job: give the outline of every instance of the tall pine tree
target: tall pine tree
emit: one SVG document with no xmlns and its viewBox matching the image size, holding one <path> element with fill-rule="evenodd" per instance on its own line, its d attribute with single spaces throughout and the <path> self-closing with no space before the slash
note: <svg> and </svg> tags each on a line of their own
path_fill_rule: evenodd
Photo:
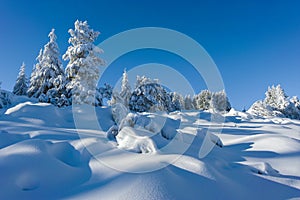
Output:
<svg viewBox="0 0 300 200">
<path fill-rule="evenodd" d="M 104 65 L 104 61 L 98 55 L 103 52 L 102 50 L 93 44 L 96 39 L 100 33 L 89 28 L 87 21 L 82 22 L 77 20 L 75 23 L 75 30 L 70 29 L 69 32 L 70 35 L 69 42 L 71 45 L 63 56 L 63 60 L 70 60 L 66 68 L 66 74 L 68 82 L 67 85 L 68 97 L 71 97 L 72 103 L 79 104 L 84 104 L 95 105 L 99 104 L 95 98 L 97 82 L 99 78 L 99 66 Z"/>
</svg>

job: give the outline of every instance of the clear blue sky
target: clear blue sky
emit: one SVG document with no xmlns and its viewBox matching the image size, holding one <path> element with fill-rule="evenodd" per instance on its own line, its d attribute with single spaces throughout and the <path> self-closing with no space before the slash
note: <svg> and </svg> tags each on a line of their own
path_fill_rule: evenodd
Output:
<svg viewBox="0 0 300 200">
<path fill-rule="evenodd" d="M 227 93 L 233 106 L 239 109 L 250 106 L 255 100 L 263 98 L 267 86 L 280 83 L 289 95 L 300 95 L 300 1 L 294 0 L 273 1 L 269 0 L 263 1 L 214 1 L 158 1 L 154 0 L 136 1 L 109 0 L 105 1 L 78 0 L 66 1 L 53 0 L 49 1 L 28 1 L 0 0 L 0 46 L 1 50 L 0 61 L 2 88 L 12 90 L 20 65 L 24 61 L 27 66 L 26 71 L 29 77 L 39 51 L 48 40 L 47 36 L 51 29 L 55 27 L 61 54 L 65 52 L 68 46 L 67 41 L 69 37 L 68 29 L 72 28 L 75 20 L 87 20 L 92 28 L 101 32 L 98 43 L 117 33 L 133 28 L 150 26 L 170 28 L 181 32 L 195 39 L 206 49 L 217 65 L 222 75 Z M 138 63 L 150 62 L 152 57 L 144 58 L 142 54 L 138 52 L 125 59 L 116 66 L 112 79 L 121 74 L 124 67 L 130 68 Z M 154 62 L 161 61 L 153 56 Z M 168 59 L 170 55 L 163 53 Z M 203 86 L 199 84 L 199 91 Z M 178 59 L 174 58 L 173 64 Z M 156 52 L 148 55 L 155 55 Z"/>
</svg>

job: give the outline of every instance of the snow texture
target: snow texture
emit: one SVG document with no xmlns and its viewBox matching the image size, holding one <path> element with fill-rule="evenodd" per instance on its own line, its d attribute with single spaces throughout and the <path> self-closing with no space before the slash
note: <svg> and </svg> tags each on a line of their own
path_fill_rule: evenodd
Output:
<svg viewBox="0 0 300 200">
<path fill-rule="evenodd" d="M 95 107 L 97 116 L 103 130 L 81 129 L 82 134 L 78 135 L 78 129 L 74 126 L 72 107 L 59 108 L 47 103 L 38 103 L 21 96 L 17 96 L 12 99 L 11 107 L 1 109 L 0 122 L 0 199 L 129 199 L 133 200 L 144 199 L 229 199 L 297 199 L 300 195 L 300 142 L 300 120 L 268 116 L 267 118 L 233 110 L 227 113 L 220 114 L 194 110 L 186 111 L 147 113 L 130 113 L 125 116 L 124 125 L 118 127 L 114 124 L 113 111 L 110 107 Z M 199 151 L 206 139 L 215 145 L 205 157 L 199 159 Z M 163 129 L 167 130 L 168 134 L 175 134 L 173 139 L 167 139 L 161 135 Z M 125 170 L 125 172 L 109 165 L 106 160 Z M 162 166 L 159 170 L 151 170 L 153 166 Z M 128 174 L 127 169 L 141 172 Z M 223 117 L 223 122 L 211 119 Z M 83 117 L 91 117 L 82 110 Z M 181 153 L 182 147 L 188 148 Z M 296 99 L 292 99 L 296 105 Z"/>
</svg>

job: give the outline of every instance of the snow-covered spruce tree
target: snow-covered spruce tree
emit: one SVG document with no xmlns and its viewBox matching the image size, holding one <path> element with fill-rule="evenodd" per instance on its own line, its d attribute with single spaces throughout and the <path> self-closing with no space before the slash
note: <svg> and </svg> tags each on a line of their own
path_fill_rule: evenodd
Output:
<svg viewBox="0 0 300 200">
<path fill-rule="evenodd" d="M 172 92 L 170 93 L 169 93 L 171 100 L 171 110 L 174 111 L 179 110 L 183 110 L 185 105 L 184 99 L 182 95 L 176 92 Z"/>
<path fill-rule="evenodd" d="M 58 106 L 62 106 L 71 104 L 67 100 L 65 95 L 66 93 L 65 87 L 66 81 L 65 75 L 63 69 L 58 46 L 56 42 L 56 36 L 53 28 L 48 36 L 50 40 L 44 47 L 43 56 L 42 60 L 43 64 L 41 70 L 44 79 L 43 80 L 42 86 L 44 90 L 42 88 L 42 94 L 45 94 L 47 98 L 45 99 L 41 99 L 42 101 L 51 103 Z"/>
<path fill-rule="evenodd" d="M 230 111 L 231 107 L 231 106 L 228 99 L 226 94 L 224 90 L 221 91 L 212 93 L 211 99 L 210 108 L 211 109 L 216 112 L 221 112 Z"/>
<path fill-rule="evenodd" d="M 41 51 L 37 59 L 38 63 L 36 64 L 31 77 L 30 87 L 28 91 L 30 96 L 34 97 L 39 98 L 39 101 L 51 103 L 55 105 L 60 106 L 69 105 L 69 103 L 66 99 L 65 92 L 65 85 L 66 81 L 63 69 L 62 68 L 62 63 L 60 59 L 60 55 L 58 46 L 56 42 L 56 36 L 53 28 L 48 36 L 50 40 L 44 47 L 43 51 Z"/>
<path fill-rule="evenodd" d="M 140 112 L 146 112 L 165 111 L 169 111 L 167 112 L 173 111 L 172 108 L 171 104 L 171 99 L 167 92 L 158 82 L 158 80 L 151 80 L 151 79 L 144 76 L 140 77 L 138 75 L 136 83 L 136 87 L 131 96 L 129 102 L 129 108 L 131 111 Z"/>
<path fill-rule="evenodd" d="M 25 63 L 23 62 L 20 68 L 19 74 L 17 78 L 16 82 L 13 89 L 13 94 L 18 95 L 27 95 L 28 85 L 28 81 L 26 77 L 25 70 Z"/>
<path fill-rule="evenodd" d="M 283 112 L 288 105 L 289 103 L 287 97 L 287 96 L 284 91 L 279 84 L 275 88 L 274 84 L 272 87 L 268 87 L 268 89 L 266 93 L 265 92 L 266 98 L 265 96 L 264 103 L 268 106 L 269 106 L 275 110 L 282 112 Z"/>
<path fill-rule="evenodd" d="M 194 96 L 193 102 L 195 109 L 202 110 L 209 110 L 211 106 L 212 92 L 211 92 L 208 90 L 202 90 L 199 94 Z"/>
<path fill-rule="evenodd" d="M 193 110 L 194 108 L 193 101 L 190 95 L 186 95 L 188 96 L 185 96 L 184 103 L 184 109 L 187 110 Z"/>
<path fill-rule="evenodd" d="M 33 97 L 37 98 L 39 97 L 39 93 L 38 91 L 41 87 L 41 82 L 42 84 L 41 77 L 41 71 L 40 73 L 41 67 L 43 54 L 43 50 L 41 48 L 39 54 L 36 59 L 37 61 L 37 62 L 34 66 L 30 77 L 29 86 L 27 93 L 27 94 L 29 97 Z"/>
<path fill-rule="evenodd" d="M 125 68 L 123 74 L 122 78 L 122 82 L 120 95 L 123 99 L 124 104 L 127 108 L 129 103 L 129 99 L 131 96 L 131 89 L 130 84 L 128 80 L 128 76 Z"/>
<path fill-rule="evenodd" d="M 68 82 L 67 85 L 68 97 L 72 98 L 72 103 L 79 104 L 99 105 L 99 102 L 94 102 L 98 100 L 95 98 L 97 82 L 99 78 L 99 66 L 104 65 L 104 61 L 98 55 L 104 51 L 93 44 L 96 39 L 100 33 L 89 28 L 87 21 L 82 22 L 77 20 L 74 25 L 75 25 L 75 30 L 70 29 L 69 32 L 70 35 L 69 42 L 71 45 L 63 56 L 63 60 L 70 60 L 66 68 L 66 74 Z"/>
</svg>

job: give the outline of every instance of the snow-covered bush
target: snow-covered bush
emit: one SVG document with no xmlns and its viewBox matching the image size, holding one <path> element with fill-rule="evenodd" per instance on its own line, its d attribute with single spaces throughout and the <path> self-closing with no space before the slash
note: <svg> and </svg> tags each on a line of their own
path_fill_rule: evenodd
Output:
<svg viewBox="0 0 300 200">
<path fill-rule="evenodd" d="M 20 68 L 19 74 L 17 78 L 16 82 L 13 89 L 13 94 L 18 95 L 27 95 L 28 85 L 28 81 L 26 77 L 25 70 L 25 63 L 23 62 Z"/>
<path fill-rule="evenodd" d="M 89 28 L 87 21 L 82 22 L 77 20 L 74 25 L 75 25 L 75 30 L 70 29 L 68 33 L 72 36 L 69 39 L 69 43 L 72 45 L 68 47 L 66 52 L 63 56 L 63 60 L 70 60 L 66 68 L 66 75 L 69 82 L 66 85 L 68 93 L 68 97 L 72 97 L 72 103 L 81 104 L 97 105 L 100 103 L 95 102 L 96 88 L 100 73 L 99 66 L 104 65 L 104 61 L 98 56 L 104 51 L 93 44 L 96 39 L 100 33 Z"/>
<path fill-rule="evenodd" d="M 125 127 L 121 130 L 120 131 L 116 137 L 117 143 L 118 143 L 118 147 L 121 148 L 138 153 L 144 153 L 142 154 L 149 153 L 154 153 L 158 150 L 154 142 L 151 138 L 152 134 L 150 131 L 138 129 L 135 129 L 131 127 L 127 126 L 128 127 Z"/>
<path fill-rule="evenodd" d="M 171 140 L 177 135 L 177 130 L 180 126 L 180 120 L 176 120 L 163 116 L 155 114 L 147 113 L 128 113 L 127 116 L 122 119 L 118 127 L 112 126 L 107 133 L 107 137 L 112 140 L 116 139 L 117 142 L 120 148 L 124 148 L 139 153 L 144 153 L 155 152 L 158 146 L 164 146 L 164 144 L 167 144 L 167 140 Z"/>
<path fill-rule="evenodd" d="M 270 116 L 285 117 L 293 119 L 300 119 L 300 103 L 298 98 L 296 97 L 289 99 L 280 85 L 269 87 L 268 88 L 267 92 L 265 93 L 266 97 L 265 97 L 264 101 L 258 101 L 254 103 L 248 111 L 249 113 L 254 114 L 260 116 Z"/>
<path fill-rule="evenodd" d="M 146 112 L 151 111 L 149 112 L 162 111 L 173 111 L 172 108 L 172 104 L 170 95 L 168 95 L 167 91 L 159 84 L 157 80 L 152 80 L 144 76 L 140 78 L 138 75 L 137 80 L 136 87 L 131 96 L 129 102 L 129 109 L 136 112 Z"/>
</svg>

